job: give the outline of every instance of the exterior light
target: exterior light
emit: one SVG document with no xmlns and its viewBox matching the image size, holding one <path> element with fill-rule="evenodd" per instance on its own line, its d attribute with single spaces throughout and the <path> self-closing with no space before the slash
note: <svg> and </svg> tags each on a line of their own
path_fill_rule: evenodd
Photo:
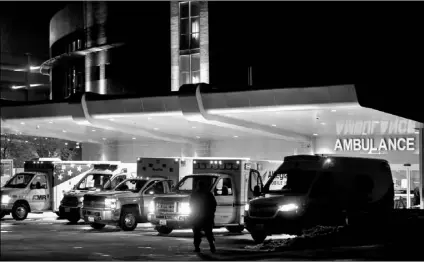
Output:
<svg viewBox="0 0 424 262">
<path fill-rule="evenodd" d="M 322 122 L 321 125 L 326 125 L 326 123 Z"/>
<path fill-rule="evenodd" d="M 278 126 L 276 124 L 272 124 L 273 128 L 274 127 Z"/>
<path fill-rule="evenodd" d="M 313 136 L 318 136 L 318 134 L 314 133 Z"/>
<path fill-rule="evenodd" d="M 238 136 L 234 136 L 234 138 L 238 138 Z"/>
<path fill-rule="evenodd" d="M 95 128 L 94 130 L 93 128 L 92 132 L 96 132 Z"/>
<path fill-rule="evenodd" d="M 68 131 L 64 130 L 62 131 L 65 133 Z"/>
<path fill-rule="evenodd" d="M 131 139 L 136 140 L 136 138 L 134 137 Z"/>
<path fill-rule="evenodd" d="M 150 120 L 153 118 L 149 117 L 146 119 Z"/>
<path fill-rule="evenodd" d="M 19 123 L 22 125 L 25 125 L 25 123 L 23 122 Z"/>
<path fill-rule="evenodd" d="M 332 110 L 330 111 L 332 112 L 336 112 L 336 110 L 334 109 Z"/>
<path fill-rule="evenodd" d="M 159 130 L 159 128 L 154 128 L 154 130 Z"/>
<path fill-rule="evenodd" d="M 106 138 L 101 138 L 104 140 L 106 140 Z"/>
<path fill-rule="evenodd" d="M 191 128 L 195 129 L 197 127 L 194 126 Z"/>
<path fill-rule="evenodd" d="M 200 139 L 200 136 L 196 136 L 197 139 Z"/>
<path fill-rule="evenodd" d="M 68 145 L 67 141 L 65 144 L 66 145 Z"/>
</svg>

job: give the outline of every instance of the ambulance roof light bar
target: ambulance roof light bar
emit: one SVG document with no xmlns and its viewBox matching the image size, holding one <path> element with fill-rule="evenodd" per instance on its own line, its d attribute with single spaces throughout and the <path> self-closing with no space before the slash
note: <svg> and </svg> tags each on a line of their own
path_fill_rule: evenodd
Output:
<svg viewBox="0 0 424 262">
<path fill-rule="evenodd" d="M 182 160 L 186 159 L 203 160 L 241 160 L 245 160 L 247 161 L 251 159 L 249 158 L 245 158 L 241 157 L 235 158 L 237 157 L 159 157 L 157 158 L 167 159 Z M 141 157 L 138 157 L 137 160 L 139 161 L 144 158 Z M 150 159 L 153 157 L 145 157 Z"/>
</svg>

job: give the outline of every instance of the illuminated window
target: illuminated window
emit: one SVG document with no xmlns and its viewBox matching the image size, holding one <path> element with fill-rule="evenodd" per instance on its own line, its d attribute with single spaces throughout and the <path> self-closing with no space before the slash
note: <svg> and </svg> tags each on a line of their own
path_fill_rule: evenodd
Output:
<svg viewBox="0 0 424 262">
<path fill-rule="evenodd" d="M 184 2 L 180 3 L 180 85 L 187 84 L 200 83 L 200 57 L 199 53 L 200 43 L 200 7 L 199 2 L 191 2 Z"/>
<path fill-rule="evenodd" d="M 180 84 L 190 84 L 199 83 L 200 81 L 200 54 L 193 54 L 189 55 L 181 55 L 180 58 Z"/>
<path fill-rule="evenodd" d="M 199 2 L 195 2 L 189 1 L 191 2 L 184 2 L 180 3 L 180 50 L 199 49 L 200 18 L 200 7 Z"/>
</svg>

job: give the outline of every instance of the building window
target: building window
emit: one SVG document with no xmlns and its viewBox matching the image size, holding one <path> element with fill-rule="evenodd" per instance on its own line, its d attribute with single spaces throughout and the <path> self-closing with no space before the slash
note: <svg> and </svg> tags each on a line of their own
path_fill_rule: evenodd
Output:
<svg viewBox="0 0 424 262">
<path fill-rule="evenodd" d="M 199 83 L 200 81 L 200 54 L 196 53 L 198 54 L 185 55 L 181 55 L 180 58 L 180 84 L 190 84 Z"/>
<path fill-rule="evenodd" d="M 190 1 L 188 2 L 181 2 L 179 7 L 180 9 L 180 50 L 187 50 L 196 49 L 200 48 L 199 42 L 200 38 L 200 7 L 199 2 L 194 2 Z"/>
</svg>

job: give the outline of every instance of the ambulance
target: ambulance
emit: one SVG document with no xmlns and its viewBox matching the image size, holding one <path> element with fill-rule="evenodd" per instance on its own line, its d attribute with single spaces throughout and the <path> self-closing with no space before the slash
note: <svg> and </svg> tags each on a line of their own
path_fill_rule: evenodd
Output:
<svg viewBox="0 0 424 262">
<path fill-rule="evenodd" d="M 118 161 L 111 162 L 100 164 L 94 164 L 92 170 L 85 174 L 70 192 L 65 192 L 59 207 L 59 216 L 68 220 L 72 223 L 78 222 L 82 217 L 81 209 L 84 196 L 87 192 L 112 190 L 114 188 L 121 182 L 129 178 L 136 176 L 137 167 L 137 163 L 122 163 Z"/>
<path fill-rule="evenodd" d="M 9 214 L 16 220 L 25 220 L 30 212 L 35 213 L 40 213 L 48 211 L 52 211 L 59 215 L 59 204 L 65 192 L 70 190 L 89 172 L 93 169 L 93 164 L 99 163 L 99 161 L 62 161 L 59 159 L 40 159 L 33 161 L 26 161 L 24 164 L 24 172 L 15 174 L 1 189 L 1 194 L 0 219 Z"/>
<path fill-rule="evenodd" d="M 227 159 L 207 158 L 195 159 L 187 158 L 185 159 L 176 159 L 181 167 L 180 170 L 180 180 L 173 189 L 171 193 L 154 197 L 149 206 L 148 219 L 155 227 L 158 232 L 162 234 L 169 234 L 175 229 L 183 229 L 190 228 L 188 221 L 189 214 L 196 211 L 190 209 L 189 202 L 189 197 L 197 185 L 198 181 L 203 181 L 207 184 L 214 195 L 217 202 L 217 207 L 215 215 L 215 227 L 224 227 L 229 231 L 233 233 L 238 233 L 244 231 L 244 208 L 248 201 L 254 198 L 254 189 L 258 184 L 262 185 L 262 179 L 271 176 L 273 171 L 281 165 L 282 161 L 252 161 L 249 159 Z M 166 174 L 167 170 L 158 170 L 161 174 Z"/>
</svg>

